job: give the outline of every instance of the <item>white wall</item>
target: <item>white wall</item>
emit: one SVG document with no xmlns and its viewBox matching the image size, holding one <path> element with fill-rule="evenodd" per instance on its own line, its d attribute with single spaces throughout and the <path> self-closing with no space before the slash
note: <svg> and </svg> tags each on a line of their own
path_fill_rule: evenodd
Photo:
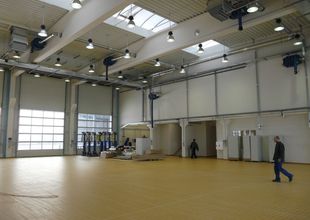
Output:
<svg viewBox="0 0 310 220">
<path fill-rule="evenodd" d="M 215 79 L 214 75 L 213 75 L 205 77 L 193 79 L 188 81 L 189 93 L 189 100 L 188 98 L 189 104 L 189 116 L 197 116 L 214 115 L 216 114 L 215 103 L 215 85 L 214 81 Z"/>
<path fill-rule="evenodd" d="M 186 117 L 187 113 L 186 98 L 186 82 L 181 82 L 179 83 L 171 84 L 159 87 L 153 90 L 156 91 L 160 92 L 160 98 L 155 100 L 154 103 L 154 120 L 159 119 L 166 119 L 175 118 Z M 150 119 L 149 114 L 150 110 L 149 112 L 150 106 L 148 101 L 148 105 L 147 118 Z"/>
<path fill-rule="evenodd" d="M 276 135 L 285 137 L 283 141 L 285 145 L 286 153 L 286 161 L 289 162 L 310 163 L 310 127 L 309 129 L 307 114 L 303 113 L 304 114 L 286 115 L 283 119 L 280 115 L 268 116 L 263 116 L 258 120 L 262 125 L 262 129 L 258 129 L 257 126 L 258 119 L 255 117 L 244 118 L 234 119 L 225 119 L 225 129 L 227 129 L 227 135 L 231 134 L 233 130 L 257 130 L 257 135 L 268 136 L 274 136 Z M 223 124 L 218 120 L 217 125 L 218 139 L 227 139 L 227 136 L 223 132 Z"/>
<path fill-rule="evenodd" d="M 62 80 L 56 79 L 49 77 L 44 77 L 36 78 L 31 75 L 27 74 L 23 74 L 21 80 L 21 91 L 20 104 L 20 108 L 29 109 L 43 110 L 60 111 L 64 112 L 65 104 L 65 82 Z"/>
<path fill-rule="evenodd" d="M 132 90 L 132 91 L 120 93 L 120 124 L 123 125 L 133 122 L 138 122 L 143 121 L 143 117 L 142 108 L 143 110 L 142 103 L 142 90 L 136 91 L 138 90 Z"/>
<path fill-rule="evenodd" d="M 282 66 L 282 56 L 290 51 L 296 51 L 296 47 L 291 46 L 292 42 L 281 44 L 257 50 L 257 62 L 254 62 L 255 55 L 254 51 L 234 55 L 229 57 L 230 62 L 226 66 L 245 62 L 248 63 L 246 68 L 226 72 L 217 74 L 217 92 L 218 114 L 239 114 L 247 112 L 254 112 L 259 111 L 258 101 L 257 97 L 260 96 L 260 109 L 265 111 L 274 110 L 281 110 L 307 107 L 305 69 L 303 64 L 299 65 L 297 76 L 293 72 L 293 68 L 287 68 Z M 188 80 L 188 95 L 185 81 L 166 85 L 154 88 L 154 90 L 161 93 L 161 97 L 155 101 L 154 108 L 154 120 L 169 120 L 182 118 L 191 117 L 211 116 L 215 115 L 216 104 L 215 82 L 214 75 Z M 269 117 L 266 122 L 261 122 L 271 126 L 272 129 L 267 131 L 267 127 L 263 128 L 265 135 L 285 135 L 289 137 L 287 144 L 287 160 L 293 162 L 306 162 L 310 163 L 310 155 L 308 150 L 310 147 L 309 136 L 309 129 L 306 125 L 307 119 L 304 115 L 302 120 L 299 115 L 294 122 L 290 120 L 279 121 L 277 117 Z M 227 135 L 230 131 L 231 127 L 230 123 L 236 123 L 231 126 L 243 127 L 248 130 L 257 129 L 257 118 L 245 119 L 237 119 L 233 122 L 217 118 L 217 140 L 227 139 Z M 199 73 L 215 69 L 224 66 L 219 59 L 211 62 L 203 63 L 188 69 L 189 73 Z M 310 72 L 310 65 L 309 54 L 306 58 Z M 291 127 L 295 131 L 290 131 L 286 127 Z M 149 104 L 148 107 L 148 120 L 150 119 L 149 114 Z M 257 89 L 257 84 L 259 87 L 259 95 Z"/>
<path fill-rule="evenodd" d="M 174 155 L 177 151 L 181 149 L 181 128 L 178 124 L 174 123 L 170 123 L 168 124 L 160 124 L 155 126 L 154 128 L 153 145 L 155 149 L 161 149 L 164 154 L 169 155 Z"/>
<path fill-rule="evenodd" d="M 78 109 L 79 113 L 99 114 L 108 115 L 112 115 L 112 89 L 111 87 L 101 86 L 97 85 L 96 87 L 91 86 L 91 84 L 83 84 L 79 86 L 79 102 Z"/>
<path fill-rule="evenodd" d="M 295 76 L 292 68 L 286 68 L 282 66 L 282 57 L 276 57 L 261 61 L 258 63 L 259 79 L 261 102 L 261 106 L 262 110 L 281 109 L 290 108 L 305 107 L 307 103 L 306 102 L 306 85 L 305 74 L 303 65 L 299 65 L 299 73 Z"/>
<path fill-rule="evenodd" d="M 255 65 L 251 64 L 243 69 L 236 70 L 226 73 L 222 73 L 217 75 L 218 83 L 218 108 L 219 114 L 239 113 L 246 112 L 250 112 L 257 111 L 256 86 Z"/>
</svg>

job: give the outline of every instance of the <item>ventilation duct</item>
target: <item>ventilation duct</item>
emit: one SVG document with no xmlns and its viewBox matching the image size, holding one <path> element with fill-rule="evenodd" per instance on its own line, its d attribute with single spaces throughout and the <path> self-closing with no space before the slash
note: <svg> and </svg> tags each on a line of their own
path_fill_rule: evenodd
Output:
<svg viewBox="0 0 310 220">
<path fill-rule="evenodd" d="M 15 27 L 12 27 L 11 30 L 11 38 L 9 44 L 10 49 L 14 51 L 23 52 L 27 51 L 28 47 L 29 43 L 28 45 L 27 31 L 23 29 Z"/>
</svg>

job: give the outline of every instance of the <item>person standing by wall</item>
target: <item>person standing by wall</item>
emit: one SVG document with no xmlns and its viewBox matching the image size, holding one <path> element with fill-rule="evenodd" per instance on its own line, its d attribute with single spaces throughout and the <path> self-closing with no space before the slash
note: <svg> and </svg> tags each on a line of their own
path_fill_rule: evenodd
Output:
<svg viewBox="0 0 310 220">
<path fill-rule="evenodd" d="M 197 158 L 196 154 L 196 150 L 199 151 L 199 149 L 198 144 L 197 144 L 195 139 L 194 138 L 190 146 L 191 154 L 191 158 L 194 159 L 192 158 Z"/>
<path fill-rule="evenodd" d="M 285 149 L 284 145 L 280 140 L 279 136 L 275 136 L 274 139 L 274 141 L 276 144 L 273 158 L 274 162 L 274 166 L 275 178 L 273 181 L 274 182 L 281 182 L 280 176 L 280 172 L 284 174 L 284 175 L 288 177 L 290 183 L 293 179 L 293 175 L 283 168 L 282 167 L 282 163 L 284 162 L 285 154 Z"/>
</svg>

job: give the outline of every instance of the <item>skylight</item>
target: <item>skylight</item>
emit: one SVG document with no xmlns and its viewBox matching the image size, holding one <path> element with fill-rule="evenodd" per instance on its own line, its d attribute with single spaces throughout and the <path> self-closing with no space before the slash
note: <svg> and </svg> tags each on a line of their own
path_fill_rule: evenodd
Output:
<svg viewBox="0 0 310 220">
<path fill-rule="evenodd" d="M 175 23 L 167 19 L 147 10 L 133 4 L 131 4 L 122 10 L 118 12 L 111 17 L 106 20 L 105 23 L 109 24 L 140 35 L 147 37 L 155 33 L 166 29 L 170 27 L 175 25 Z M 130 15 L 134 15 L 134 21 L 136 25 L 135 28 L 131 29 L 127 27 L 128 19 Z"/>
<path fill-rule="evenodd" d="M 206 51 L 204 52 L 209 54 L 207 55 L 218 53 L 223 53 L 224 51 L 228 51 L 228 48 L 221 44 L 216 41 L 212 40 L 207 40 L 209 41 L 202 42 L 202 48 Z M 198 49 L 198 44 L 196 44 L 189 47 L 183 49 L 183 51 L 185 51 L 187 52 L 198 56 L 199 54 L 197 53 Z"/>
<path fill-rule="evenodd" d="M 39 0 L 42 2 L 52 5 L 65 9 L 70 11 L 74 9 L 71 6 L 72 0 Z"/>
</svg>

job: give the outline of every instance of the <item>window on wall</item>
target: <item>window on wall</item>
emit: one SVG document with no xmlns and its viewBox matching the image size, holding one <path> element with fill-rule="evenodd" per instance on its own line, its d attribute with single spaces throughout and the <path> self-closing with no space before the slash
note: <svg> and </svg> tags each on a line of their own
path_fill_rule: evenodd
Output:
<svg viewBox="0 0 310 220">
<path fill-rule="evenodd" d="M 63 137 L 64 129 L 64 112 L 46 111 L 36 110 L 22 109 L 20 110 L 19 123 L 18 148 L 18 150 L 54 150 L 63 149 L 63 145 L 64 135 Z"/>
<path fill-rule="evenodd" d="M 82 132 L 97 132 L 95 133 L 102 132 L 112 132 L 112 117 L 111 115 L 107 115 L 89 114 L 79 113 L 78 118 L 78 148 L 82 148 L 83 144 L 82 140 L 81 142 L 82 136 Z"/>
</svg>

